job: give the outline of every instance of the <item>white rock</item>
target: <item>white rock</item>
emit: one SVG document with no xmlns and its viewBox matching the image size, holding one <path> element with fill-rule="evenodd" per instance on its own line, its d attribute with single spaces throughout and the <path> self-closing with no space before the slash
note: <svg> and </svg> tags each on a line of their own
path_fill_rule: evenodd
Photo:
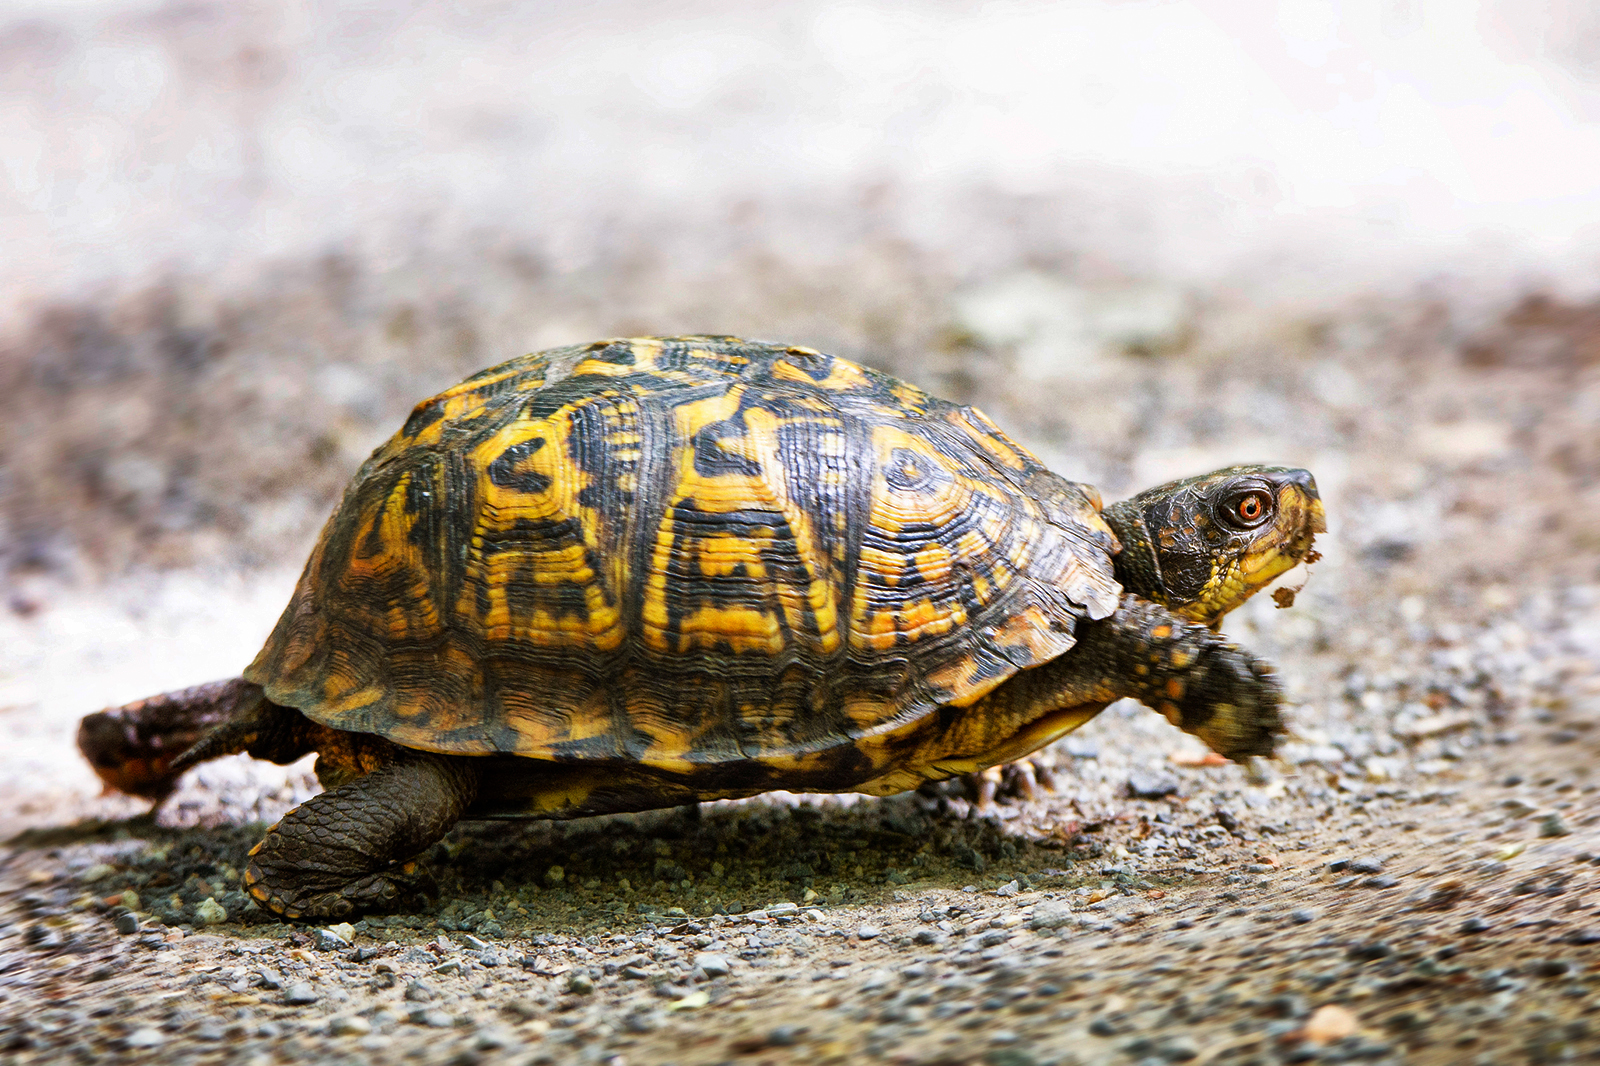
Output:
<svg viewBox="0 0 1600 1066">
<path fill-rule="evenodd" d="M 695 956 L 693 969 L 707 977 L 714 978 L 726 976 L 731 972 L 731 963 L 724 955 L 713 953 L 700 953 Z"/>
<path fill-rule="evenodd" d="M 203 925 L 218 924 L 227 920 L 228 916 L 228 911 L 214 899 L 208 897 L 195 906 L 195 918 Z"/>
</svg>

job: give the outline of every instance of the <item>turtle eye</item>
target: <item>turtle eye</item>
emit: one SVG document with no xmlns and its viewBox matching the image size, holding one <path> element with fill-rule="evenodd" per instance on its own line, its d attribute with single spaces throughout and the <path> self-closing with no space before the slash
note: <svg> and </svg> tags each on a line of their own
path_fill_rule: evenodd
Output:
<svg viewBox="0 0 1600 1066">
<path fill-rule="evenodd" d="M 1234 493 L 1225 498 L 1221 512 L 1221 516 L 1226 523 L 1237 529 L 1246 530 L 1258 527 L 1270 518 L 1273 504 L 1271 494 L 1259 489 L 1252 489 Z"/>
</svg>

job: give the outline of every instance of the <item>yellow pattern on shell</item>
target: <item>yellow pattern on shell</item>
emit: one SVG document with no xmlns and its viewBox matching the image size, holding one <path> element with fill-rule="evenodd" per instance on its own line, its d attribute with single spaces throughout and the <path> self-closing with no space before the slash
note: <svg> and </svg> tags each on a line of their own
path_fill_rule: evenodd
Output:
<svg viewBox="0 0 1600 1066">
<path fill-rule="evenodd" d="M 469 582 L 456 606 L 457 617 L 476 617 L 483 639 L 492 642 L 516 641 L 538 646 L 565 646 L 606 651 L 619 647 L 625 636 L 617 594 L 619 574 L 595 571 L 589 560 L 601 549 L 601 515 L 577 500 L 590 483 L 588 475 L 571 462 L 568 438 L 572 416 L 565 411 L 548 419 L 513 422 L 480 443 L 470 455 L 477 477 L 478 516 L 473 535 Z M 557 611 L 547 606 L 550 598 L 539 598 L 532 610 L 512 603 L 510 593 L 520 576 L 527 574 L 537 586 L 569 585 L 582 591 L 585 612 Z M 529 545 L 519 552 L 485 553 L 485 543 L 498 535 L 514 534 L 523 524 L 562 528 L 571 532 L 550 545 Z M 541 491 L 526 491 L 497 482 L 489 471 L 517 448 L 528 450 L 526 457 L 509 465 L 509 473 L 546 487 Z M 471 597 L 486 590 L 489 610 L 479 613 Z"/>
</svg>

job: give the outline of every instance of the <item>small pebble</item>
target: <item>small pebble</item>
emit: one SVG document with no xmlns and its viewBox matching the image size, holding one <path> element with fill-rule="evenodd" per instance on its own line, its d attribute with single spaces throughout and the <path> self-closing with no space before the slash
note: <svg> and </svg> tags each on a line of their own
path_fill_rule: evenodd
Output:
<svg viewBox="0 0 1600 1066">
<path fill-rule="evenodd" d="M 714 953 L 701 953 L 696 956 L 694 961 L 693 970 L 708 978 L 718 978 L 728 976 L 731 972 L 731 965 L 726 956 Z"/>
<path fill-rule="evenodd" d="M 196 920 L 202 925 L 209 925 L 218 924 L 226 921 L 228 917 L 228 911 L 213 898 L 207 897 L 195 906 Z"/>
<path fill-rule="evenodd" d="M 1350 1010 L 1335 1004 L 1327 1004 L 1316 1009 L 1307 1021 L 1303 1030 L 1304 1038 L 1317 1046 L 1336 1043 L 1354 1034 L 1358 1027 L 1358 1020 Z"/>
<path fill-rule="evenodd" d="M 988 1052 L 982 1060 L 985 1066 L 1038 1066 L 1039 1061 L 1034 1056 L 1024 1049 L 1012 1046 L 1002 1046 Z M 1067 1059 L 1057 1061 L 1068 1062 L 1073 1060 Z"/>
<path fill-rule="evenodd" d="M 1128 792 L 1133 798 L 1144 799 L 1158 799 L 1178 792 L 1180 782 L 1174 774 L 1161 770 L 1136 770 L 1130 774 L 1128 781 Z"/>
<path fill-rule="evenodd" d="M 882 931 L 879 927 L 871 924 L 861 924 L 856 931 L 856 935 L 859 939 L 866 940 L 874 939 L 880 936 Z"/>
<path fill-rule="evenodd" d="M 166 1042 L 166 1038 L 163 1033 L 154 1028 L 144 1027 L 135 1030 L 124 1038 L 124 1045 L 129 1048 L 142 1049 L 151 1049 L 163 1046 Z"/>
<path fill-rule="evenodd" d="M 310 983 L 301 981 L 290 984 L 283 994 L 283 1002 L 290 1005 L 307 1005 L 317 1002 L 319 997 Z"/>
<path fill-rule="evenodd" d="M 358 1015 L 334 1017 L 328 1024 L 330 1034 L 336 1036 L 363 1036 L 369 1034 L 372 1030 L 371 1023 L 366 1019 Z"/>
<path fill-rule="evenodd" d="M 350 942 L 342 936 L 328 928 L 317 928 L 312 932 L 314 946 L 320 951 L 336 951 L 345 950 L 350 947 Z"/>
<path fill-rule="evenodd" d="M 1464 934 L 1478 934 L 1486 932 L 1491 928 L 1488 922 L 1478 917 L 1470 917 L 1463 921 L 1458 930 Z"/>
<path fill-rule="evenodd" d="M 132 913 L 124 913 L 117 916 L 114 923 L 117 933 L 124 935 L 131 935 L 137 933 L 141 927 L 136 915 Z"/>
<path fill-rule="evenodd" d="M 1157 1050 L 1159 1057 L 1166 1062 L 1186 1062 L 1196 1059 L 1200 1053 L 1199 1045 L 1190 1037 L 1179 1035 L 1163 1038 Z"/>
<path fill-rule="evenodd" d="M 1067 903 L 1056 901 L 1047 901 L 1037 905 L 1028 923 L 1028 928 L 1037 931 L 1058 929 L 1073 922 L 1073 912 Z"/>
<path fill-rule="evenodd" d="M 1317 917 L 1316 911 L 1309 909 L 1297 909 L 1290 912 L 1290 920 L 1295 924 L 1303 925 L 1311 923 L 1315 921 Z"/>
<path fill-rule="evenodd" d="M 1552 838 L 1570 835 L 1570 829 L 1560 815 L 1551 813 L 1540 819 L 1539 828 L 1539 836 L 1543 838 Z"/>
<path fill-rule="evenodd" d="M 517 1043 L 516 1037 L 507 1031 L 496 1026 L 484 1026 L 478 1030 L 472 1045 L 479 1051 L 489 1051 L 500 1050 L 515 1047 Z"/>
</svg>

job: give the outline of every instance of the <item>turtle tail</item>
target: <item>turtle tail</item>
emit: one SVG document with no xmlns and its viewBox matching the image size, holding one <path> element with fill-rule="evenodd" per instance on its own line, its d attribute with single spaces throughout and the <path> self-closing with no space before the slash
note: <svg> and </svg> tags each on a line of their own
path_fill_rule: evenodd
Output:
<svg viewBox="0 0 1600 1066">
<path fill-rule="evenodd" d="M 160 802 L 173 791 L 184 770 L 204 760 L 246 749 L 246 745 L 233 746 L 238 723 L 258 718 L 266 701 L 261 687 L 237 677 L 170 692 L 86 716 L 79 725 L 78 747 L 107 788 Z"/>
</svg>

